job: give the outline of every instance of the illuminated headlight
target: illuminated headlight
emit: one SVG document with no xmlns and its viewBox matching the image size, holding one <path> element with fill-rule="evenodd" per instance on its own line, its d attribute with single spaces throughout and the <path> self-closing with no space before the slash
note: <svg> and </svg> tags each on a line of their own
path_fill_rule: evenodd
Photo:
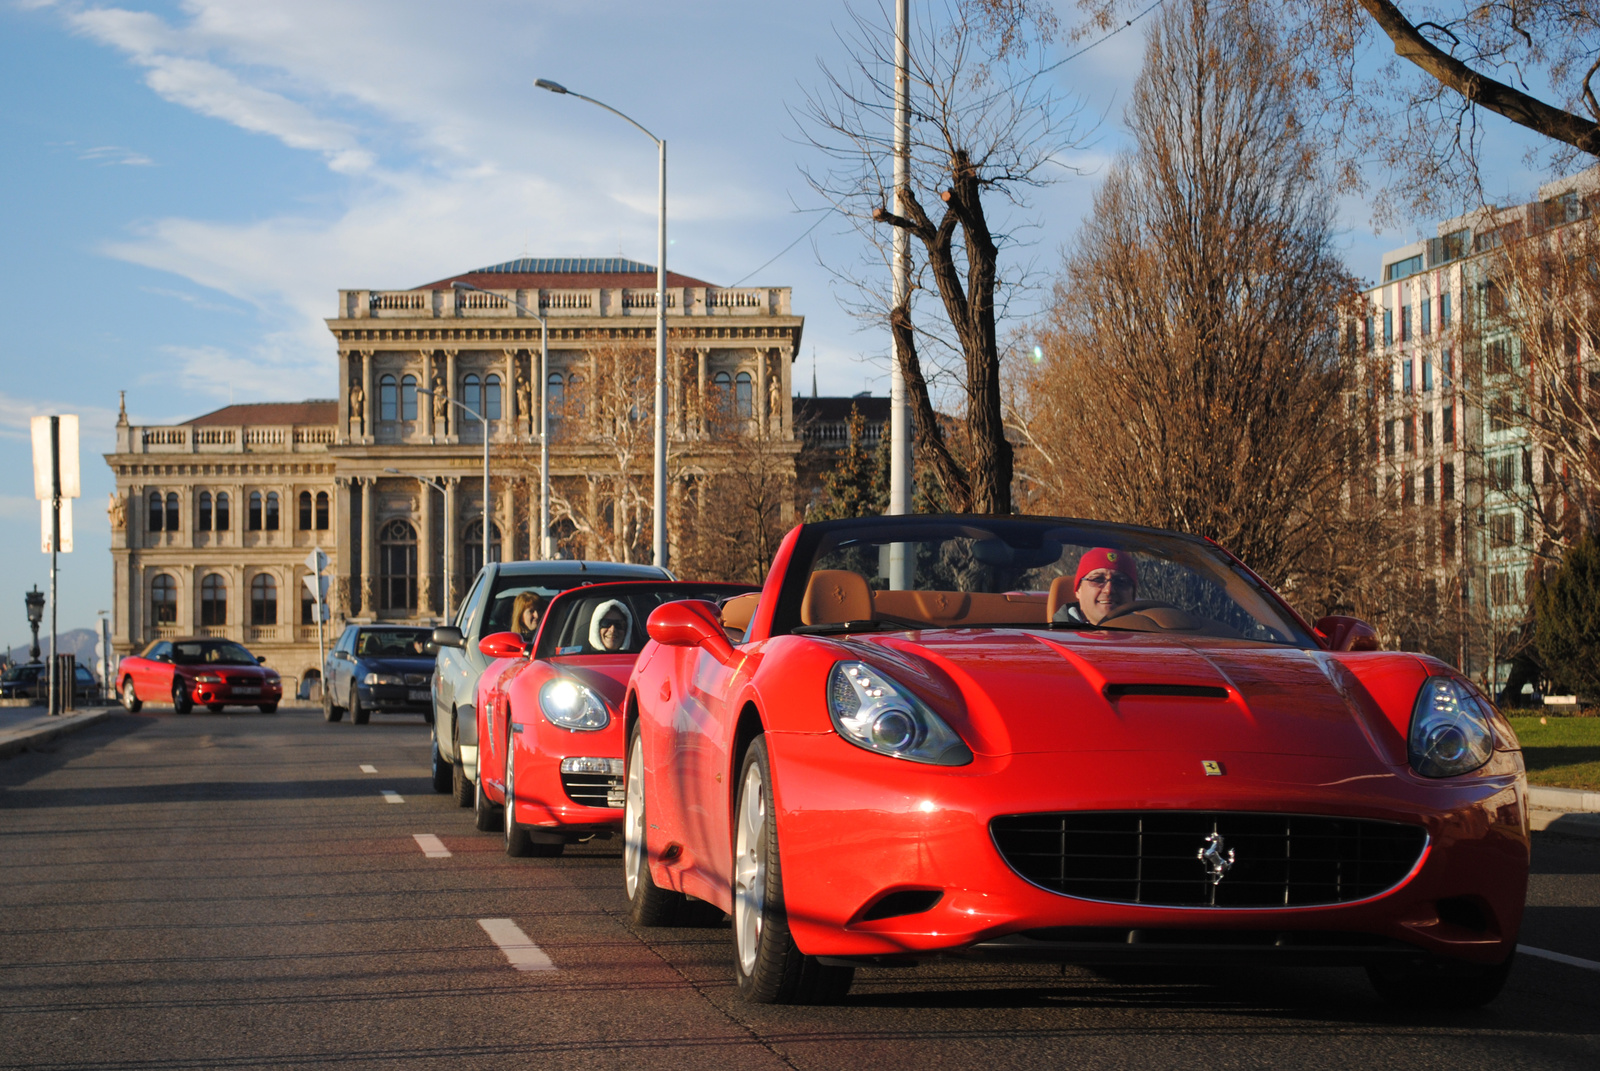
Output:
<svg viewBox="0 0 1600 1071">
<path fill-rule="evenodd" d="M 594 731 L 604 728 L 610 720 L 605 704 L 592 690 L 580 683 L 564 678 L 548 681 L 540 690 L 539 701 L 544 716 L 553 724 L 561 728 L 579 731 Z"/>
<path fill-rule="evenodd" d="M 1432 676 L 1425 682 L 1415 702 L 1408 739 L 1408 759 L 1413 770 L 1424 777 L 1437 778 L 1456 776 L 1476 769 L 1488 761 L 1493 749 L 1493 736 L 1489 721 L 1490 714 L 1483 701 L 1469 685 L 1452 677 Z"/>
<path fill-rule="evenodd" d="M 195 677 L 196 683 L 211 684 L 217 684 L 222 682 L 222 678 L 219 675 L 206 673 L 208 674 L 200 674 Z"/>
<path fill-rule="evenodd" d="M 617 758 L 575 757 L 563 758 L 560 764 L 560 773 L 595 774 L 622 777 L 625 772 L 624 760 Z"/>
<path fill-rule="evenodd" d="M 934 712 L 903 687 L 896 685 L 866 663 L 852 661 L 836 663 L 829 675 L 828 706 L 834 726 L 844 739 L 865 749 L 894 757 L 930 764 L 952 766 L 969 764 L 974 756 L 964 743 Z"/>
<path fill-rule="evenodd" d="M 363 679 L 363 683 L 369 686 L 381 685 L 404 686 L 405 682 L 403 675 L 387 673 L 368 672 Z"/>
<path fill-rule="evenodd" d="M 275 683 L 280 681 L 281 677 L 277 672 L 269 670 L 265 672 L 264 678 L 267 683 Z"/>
</svg>

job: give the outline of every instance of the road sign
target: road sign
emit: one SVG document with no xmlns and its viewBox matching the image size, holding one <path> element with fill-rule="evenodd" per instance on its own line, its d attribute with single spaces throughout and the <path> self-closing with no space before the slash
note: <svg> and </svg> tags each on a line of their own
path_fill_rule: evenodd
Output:
<svg viewBox="0 0 1600 1071">
<path fill-rule="evenodd" d="M 60 509 L 60 529 L 61 539 L 60 552 L 69 553 L 73 551 L 72 516 L 71 498 L 62 497 Z M 52 507 L 50 499 L 46 497 L 41 503 L 41 552 L 47 554 L 51 552 L 52 519 Z"/>
<path fill-rule="evenodd" d="M 59 455 L 60 493 L 64 499 L 80 497 L 79 446 L 78 415 L 68 414 L 54 418 L 59 422 L 57 436 Z M 51 436 L 51 416 L 33 416 L 31 423 L 33 450 L 35 493 L 37 499 L 48 501 L 53 497 L 53 466 Z"/>
<path fill-rule="evenodd" d="M 307 575 L 303 579 L 304 584 L 315 600 L 320 603 L 325 602 L 331 581 L 331 577 Z"/>
<path fill-rule="evenodd" d="M 313 548 L 304 560 L 305 566 L 315 574 L 321 574 L 328 568 L 330 561 L 327 555 L 319 548 Z M 325 596 L 326 588 L 323 593 Z"/>
</svg>

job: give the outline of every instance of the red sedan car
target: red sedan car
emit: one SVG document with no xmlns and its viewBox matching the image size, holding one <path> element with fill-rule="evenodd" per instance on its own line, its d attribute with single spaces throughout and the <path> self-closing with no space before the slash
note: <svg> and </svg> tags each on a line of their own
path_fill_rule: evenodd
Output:
<svg viewBox="0 0 1600 1071">
<path fill-rule="evenodd" d="M 878 517 L 803 525 L 784 538 L 746 637 L 732 642 L 704 603 L 673 603 L 656 610 L 628 690 L 624 878 L 635 922 L 670 921 L 687 893 L 732 913 L 735 976 L 746 999 L 765 1002 L 827 1001 L 847 992 L 856 965 L 896 965 L 941 956 L 1088 963 L 1251 962 L 1364 964 L 1377 990 L 1393 1002 L 1469 1007 L 1493 999 L 1509 971 L 1525 900 L 1530 846 L 1525 775 L 1517 738 L 1493 706 L 1452 666 L 1419 654 L 1378 652 L 1371 628 L 1351 618 L 1325 618 L 1312 629 L 1252 572 L 1210 541 L 1151 529 L 1044 517 Z"/>
<path fill-rule="evenodd" d="M 228 706 L 254 706 L 267 715 L 275 713 L 282 698 L 281 676 L 237 642 L 206 637 L 183 637 L 152 642 L 140 654 L 122 659 L 117 670 L 118 688 L 122 703 L 131 712 L 139 711 L 145 702 L 170 702 L 178 714 L 188 714 L 198 702 L 216 713 Z"/>
<path fill-rule="evenodd" d="M 623 768 L 622 696 L 635 661 L 647 642 L 645 620 L 664 603 L 690 599 L 714 618 L 720 613 L 730 629 L 744 627 L 754 606 L 754 587 L 739 584 L 642 581 L 587 585 L 558 594 L 546 607 L 530 650 L 515 632 L 485 636 L 479 650 L 495 660 L 480 678 L 477 704 L 479 755 L 476 795 L 477 827 L 483 831 L 502 830 L 508 856 L 560 856 L 566 844 L 621 829 Z"/>
</svg>

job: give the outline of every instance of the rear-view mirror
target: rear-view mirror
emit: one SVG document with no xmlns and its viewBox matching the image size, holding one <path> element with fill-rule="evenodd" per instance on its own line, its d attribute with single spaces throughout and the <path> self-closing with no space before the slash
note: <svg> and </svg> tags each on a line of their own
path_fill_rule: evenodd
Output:
<svg viewBox="0 0 1600 1071">
<path fill-rule="evenodd" d="M 437 648 L 447 647 L 464 648 L 464 638 L 460 629 L 453 626 L 441 626 L 433 629 L 429 642 Z"/>
<path fill-rule="evenodd" d="M 696 599 L 666 603 L 656 608 L 647 619 L 646 627 L 648 635 L 658 643 L 669 646 L 700 647 L 708 651 L 721 662 L 726 663 L 733 657 L 733 649 L 711 604 Z"/>
<path fill-rule="evenodd" d="M 1312 627 L 1316 637 L 1330 651 L 1378 651 L 1379 645 L 1376 630 L 1369 624 L 1358 618 L 1339 615 L 1330 615 L 1319 619 Z"/>
<path fill-rule="evenodd" d="M 519 658 L 526 652 L 526 645 L 519 634 L 512 632 L 501 632 L 484 637 L 478 645 L 480 652 L 490 658 Z"/>
</svg>

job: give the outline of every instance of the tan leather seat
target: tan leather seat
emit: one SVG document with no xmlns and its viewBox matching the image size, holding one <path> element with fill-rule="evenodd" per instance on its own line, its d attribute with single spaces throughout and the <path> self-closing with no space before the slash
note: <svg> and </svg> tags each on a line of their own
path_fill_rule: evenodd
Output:
<svg viewBox="0 0 1600 1071">
<path fill-rule="evenodd" d="M 1058 612 L 1065 607 L 1076 604 L 1077 600 L 1076 591 L 1072 584 L 1073 577 L 1064 575 L 1054 579 L 1049 590 L 1046 605 L 1046 622 L 1054 621 Z"/>
<path fill-rule="evenodd" d="M 750 592 L 727 599 L 722 605 L 720 611 L 720 621 L 724 629 L 737 632 L 742 636 L 748 629 L 760 599 L 760 592 Z"/>
<path fill-rule="evenodd" d="M 804 625 L 832 624 L 850 621 L 869 621 L 875 619 L 872 595 L 865 578 L 853 572 L 842 570 L 817 570 L 811 576 L 802 601 L 801 620 Z"/>
</svg>

